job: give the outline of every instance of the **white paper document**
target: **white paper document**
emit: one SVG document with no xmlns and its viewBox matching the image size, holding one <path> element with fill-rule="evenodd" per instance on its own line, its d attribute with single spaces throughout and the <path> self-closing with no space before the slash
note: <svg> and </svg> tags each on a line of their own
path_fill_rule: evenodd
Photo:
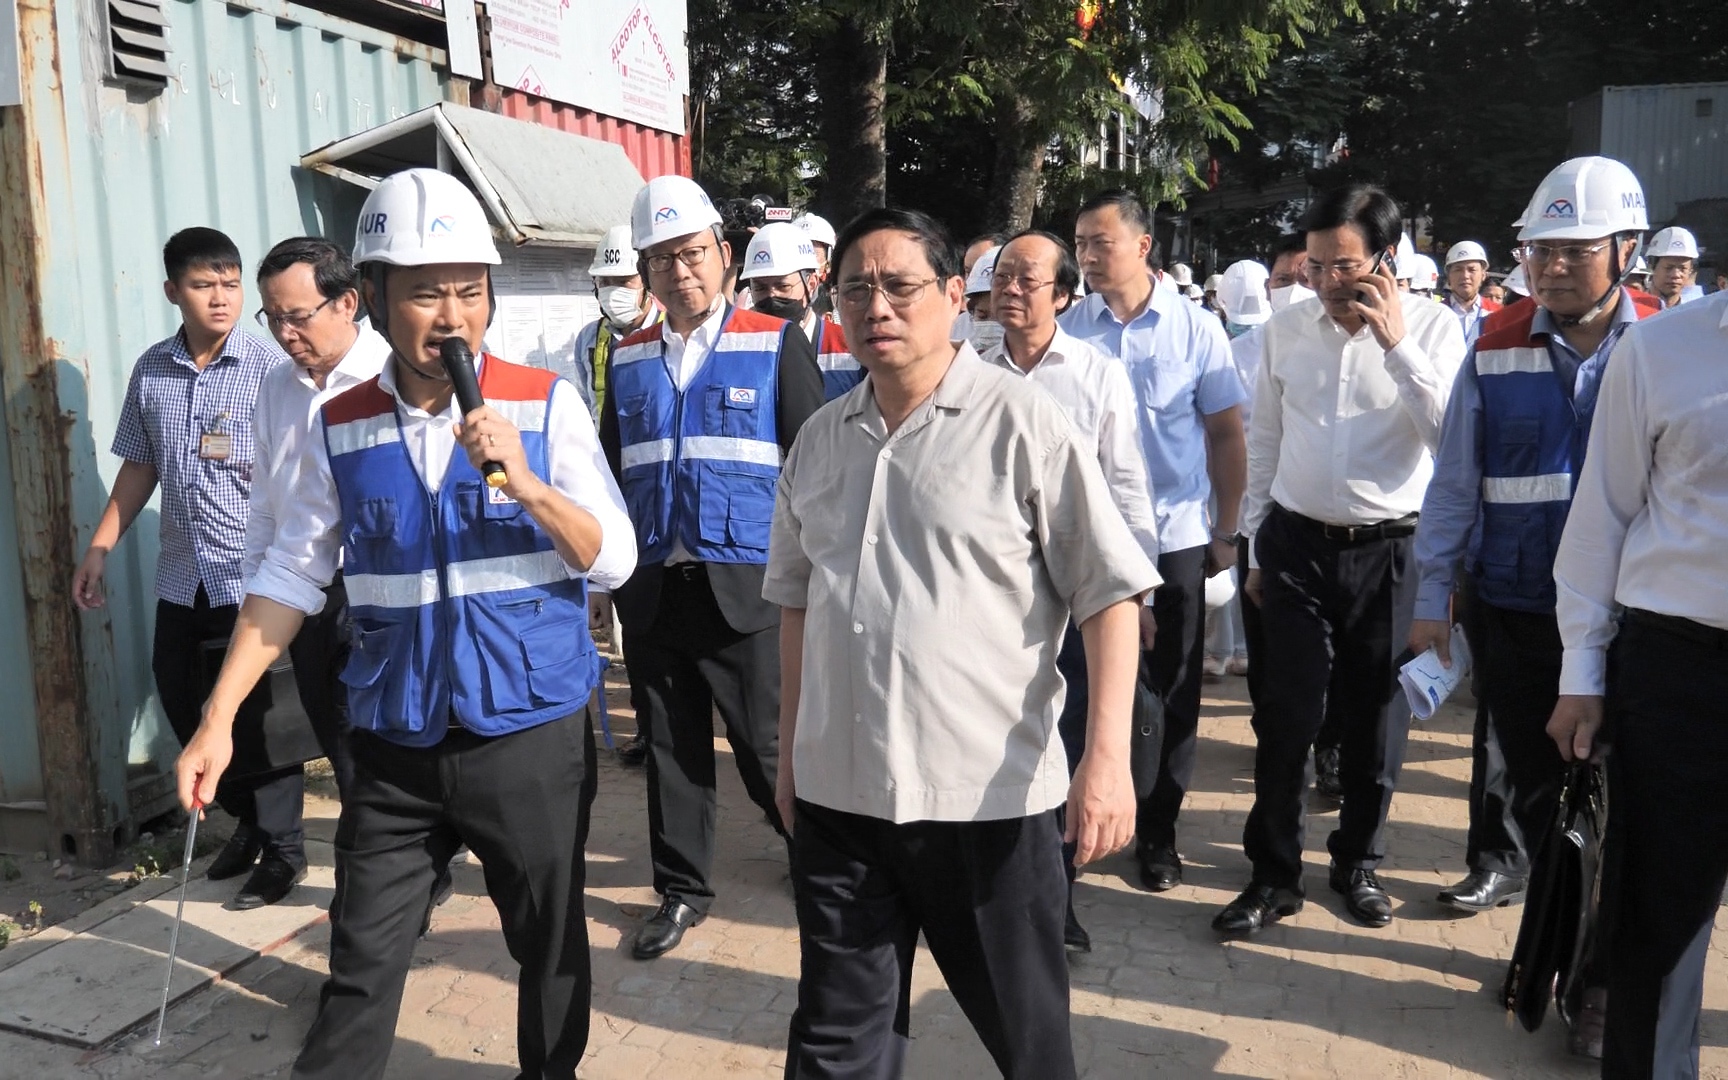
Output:
<svg viewBox="0 0 1728 1080">
<path fill-rule="evenodd" d="M 1472 658 L 1461 627 L 1453 625 L 1450 643 L 1450 668 L 1443 666 L 1435 650 L 1431 648 L 1404 665 L 1400 671 L 1400 683 L 1405 692 L 1412 712 L 1417 719 L 1425 720 L 1432 716 L 1470 671 Z"/>
</svg>

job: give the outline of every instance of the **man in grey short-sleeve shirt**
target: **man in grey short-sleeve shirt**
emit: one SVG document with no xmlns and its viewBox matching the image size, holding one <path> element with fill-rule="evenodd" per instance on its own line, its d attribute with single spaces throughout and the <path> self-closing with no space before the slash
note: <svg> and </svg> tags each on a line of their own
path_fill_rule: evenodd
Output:
<svg viewBox="0 0 1728 1080">
<path fill-rule="evenodd" d="M 806 422 L 781 474 L 764 596 L 783 606 L 780 810 L 793 832 L 793 867 L 802 949 L 800 992 L 789 1045 L 788 1077 L 835 1077 L 866 1061 L 892 1076 L 906 1045 L 908 967 L 921 930 L 950 986 L 1005 1075 L 1074 1076 L 1062 934 L 1067 889 L 1054 810 L 1065 803 L 1080 862 L 1120 849 L 1132 837 L 1135 806 L 1128 766 L 1129 716 L 1138 655 L 1138 601 L 1159 579 L 1116 509 L 1101 471 L 1052 398 L 946 339 L 962 290 L 957 255 L 941 226 L 920 214 L 884 209 L 855 221 L 836 246 L 837 310 L 869 378 Z M 1055 661 L 1070 614 L 1086 636 L 1091 694 L 1087 748 L 1071 783 L 1055 726 L 1065 692 Z"/>
</svg>

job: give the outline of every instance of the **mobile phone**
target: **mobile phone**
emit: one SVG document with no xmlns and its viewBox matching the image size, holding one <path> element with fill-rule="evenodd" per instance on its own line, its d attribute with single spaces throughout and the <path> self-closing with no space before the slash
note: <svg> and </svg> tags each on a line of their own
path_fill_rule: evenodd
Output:
<svg viewBox="0 0 1728 1080">
<path fill-rule="evenodd" d="M 1377 274 L 1389 258 L 1395 257 L 1390 250 L 1382 250 L 1376 256 L 1369 270 L 1369 276 Z M 1371 297 L 1367 291 L 1359 289 L 1356 294 L 1360 303 L 1371 304 Z"/>
</svg>

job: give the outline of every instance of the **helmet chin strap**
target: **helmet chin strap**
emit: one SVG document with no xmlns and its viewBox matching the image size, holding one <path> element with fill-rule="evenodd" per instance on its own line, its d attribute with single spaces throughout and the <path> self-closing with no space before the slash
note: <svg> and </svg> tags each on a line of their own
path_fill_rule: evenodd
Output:
<svg viewBox="0 0 1728 1080">
<path fill-rule="evenodd" d="M 436 374 L 429 374 L 421 370 L 398 352 L 395 354 L 403 369 L 425 381 L 436 383 L 449 383 L 450 379 L 447 373 L 441 370 Z"/>
</svg>

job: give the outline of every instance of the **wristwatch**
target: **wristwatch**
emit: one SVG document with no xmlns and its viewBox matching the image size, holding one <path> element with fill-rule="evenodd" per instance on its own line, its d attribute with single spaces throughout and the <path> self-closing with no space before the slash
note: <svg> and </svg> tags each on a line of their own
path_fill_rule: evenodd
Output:
<svg viewBox="0 0 1728 1080">
<path fill-rule="evenodd" d="M 1239 531 L 1226 534 L 1212 533 L 1212 538 L 1217 541 L 1225 542 L 1233 546 L 1238 545 L 1244 535 Z"/>
</svg>

